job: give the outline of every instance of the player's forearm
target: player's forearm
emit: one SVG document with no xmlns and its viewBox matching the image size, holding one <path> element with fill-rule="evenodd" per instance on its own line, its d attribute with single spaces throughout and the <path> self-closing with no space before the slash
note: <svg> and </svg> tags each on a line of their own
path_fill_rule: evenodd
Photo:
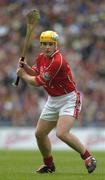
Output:
<svg viewBox="0 0 105 180">
<path fill-rule="evenodd" d="M 39 86 L 35 80 L 34 76 L 30 76 L 29 74 L 25 74 L 22 78 L 25 82 L 31 85 L 35 86 Z"/>
<path fill-rule="evenodd" d="M 24 69 L 26 73 L 32 76 L 35 76 L 36 74 L 34 70 L 29 66 L 24 66 Z"/>
<path fill-rule="evenodd" d="M 35 76 L 36 74 L 34 70 L 24 61 L 21 61 L 21 58 L 19 61 L 19 67 L 23 68 L 26 73 L 32 76 Z"/>
</svg>

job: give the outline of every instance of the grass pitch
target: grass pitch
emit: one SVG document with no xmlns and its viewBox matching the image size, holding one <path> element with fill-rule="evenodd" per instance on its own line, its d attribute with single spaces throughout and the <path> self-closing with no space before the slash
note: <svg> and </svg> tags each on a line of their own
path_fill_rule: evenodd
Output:
<svg viewBox="0 0 105 180">
<path fill-rule="evenodd" d="M 42 160 L 39 152 L 35 151 L 12 151 L 6 150 L 8 151 L 0 151 L 0 180 L 105 180 L 105 152 L 93 152 L 93 155 L 96 157 L 97 161 L 97 167 L 94 173 L 90 174 L 88 174 L 83 162 L 77 152 L 71 151 L 55 151 L 53 152 L 55 164 L 56 164 L 56 172 L 51 174 L 40 174 L 34 173 L 35 169 L 41 165 Z"/>
</svg>

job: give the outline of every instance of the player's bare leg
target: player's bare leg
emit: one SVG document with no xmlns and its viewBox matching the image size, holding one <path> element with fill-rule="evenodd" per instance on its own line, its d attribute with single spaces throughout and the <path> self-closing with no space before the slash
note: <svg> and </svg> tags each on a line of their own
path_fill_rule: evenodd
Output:
<svg viewBox="0 0 105 180">
<path fill-rule="evenodd" d="M 75 120 L 75 118 L 71 116 L 61 116 L 58 121 L 57 126 L 56 134 L 58 138 L 59 138 L 68 145 L 79 153 L 80 153 L 80 154 L 82 158 L 83 159 L 85 160 L 85 164 L 88 171 L 90 173 L 94 171 L 96 167 L 96 160 L 92 157 L 90 153 L 86 148 L 81 142 L 74 134 L 70 133 L 70 131 L 74 124 Z"/>
<path fill-rule="evenodd" d="M 51 145 L 48 135 L 52 129 L 56 126 L 56 121 L 52 121 L 50 122 L 45 120 L 41 120 L 41 118 L 38 122 L 35 134 L 37 141 L 38 146 L 43 158 L 44 165 L 41 166 L 37 171 L 37 172 L 42 173 L 52 172 L 55 171 L 55 168 L 52 155 L 51 152 Z"/>
<path fill-rule="evenodd" d="M 59 138 L 75 150 L 81 154 L 85 154 L 84 153 L 86 149 L 84 146 L 76 136 L 71 133 L 70 134 L 70 129 L 73 127 L 75 119 L 73 118 L 75 117 L 70 116 L 72 117 L 68 116 L 61 116 L 58 121 L 57 125 L 56 134 L 58 138 Z"/>
</svg>

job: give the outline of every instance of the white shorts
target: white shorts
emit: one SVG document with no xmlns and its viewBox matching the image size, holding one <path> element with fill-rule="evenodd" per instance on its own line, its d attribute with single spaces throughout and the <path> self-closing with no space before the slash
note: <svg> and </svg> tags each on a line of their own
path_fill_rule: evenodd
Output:
<svg viewBox="0 0 105 180">
<path fill-rule="evenodd" d="M 60 117 L 58 116 L 68 115 L 72 116 L 76 118 L 78 118 L 78 115 L 81 109 L 82 104 L 82 100 L 80 99 L 82 99 L 79 92 L 76 92 L 74 91 L 65 95 L 54 97 L 48 96 L 48 99 L 40 116 L 40 119 L 51 121 L 58 121 L 56 120 Z"/>
</svg>

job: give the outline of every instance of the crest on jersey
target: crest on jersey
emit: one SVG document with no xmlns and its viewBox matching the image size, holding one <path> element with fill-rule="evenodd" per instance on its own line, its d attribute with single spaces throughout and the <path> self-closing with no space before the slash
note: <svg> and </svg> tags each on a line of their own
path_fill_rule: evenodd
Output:
<svg viewBox="0 0 105 180">
<path fill-rule="evenodd" d="M 49 73 L 48 72 L 44 72 L 46 73 L 43 73 L 43 76 L 44 80 L 50 80 L 51 77 Z"/>
</svg>

